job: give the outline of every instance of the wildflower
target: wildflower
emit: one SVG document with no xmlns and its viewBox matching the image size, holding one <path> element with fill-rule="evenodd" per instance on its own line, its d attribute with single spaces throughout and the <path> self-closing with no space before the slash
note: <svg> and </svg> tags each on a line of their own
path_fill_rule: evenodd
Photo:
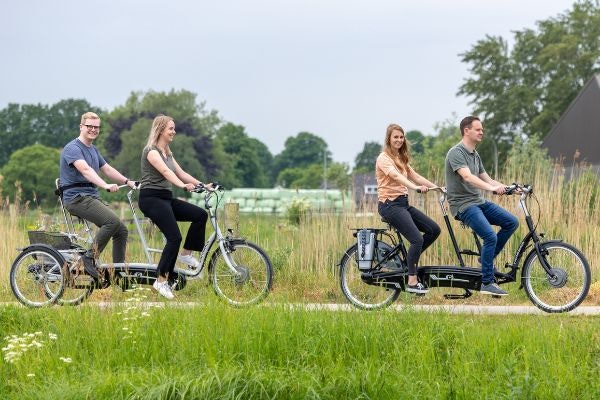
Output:
<svg viewBox="0 0 600 400">
<path fill-rule="evenodd" d="M 71 363 L 72 361 L 73 360 L 69 357 L 60 357 L 59 359 L 65 363 Z"/>
<path fill-rule="evenodd" d="M 34 373 L 30 373 L 25 376 L 29 377 L 35 377 L 35 374 Z"/>
</svg>

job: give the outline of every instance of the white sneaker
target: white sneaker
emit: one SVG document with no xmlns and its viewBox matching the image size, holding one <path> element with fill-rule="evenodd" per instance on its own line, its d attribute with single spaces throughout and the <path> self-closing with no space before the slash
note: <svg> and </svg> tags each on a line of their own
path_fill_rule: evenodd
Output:
<svg viewBox="0 0 600 400">
<path fill-rule="evenodd" d="M 189 254 L 187 255 L 181 255 L 178 257 L 178 261 L 183 263 L 193 268 L 198 268 L 200 267 L 200 263 L 193 255 Z"/>
<path fill-rule="evenodd" d="M 168 281 L 158 282 L 160 281 L 156 280 L 155 281 L 152 286 L 159 294 L 168 299 L 172 299 L 175 297 L 172 292 L 169 284 Z"/>
</svg>

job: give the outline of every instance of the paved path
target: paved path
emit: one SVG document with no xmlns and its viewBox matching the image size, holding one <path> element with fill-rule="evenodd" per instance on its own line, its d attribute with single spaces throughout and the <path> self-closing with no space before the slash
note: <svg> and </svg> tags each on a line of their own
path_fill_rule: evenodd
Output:
<svg viewBox="0 0 600 400">
<path fill-rule="evenodd" d="M 389 308 L 399 311 L 405 310 L 412 310 L 428 312 L 439 312 L 457 314 L 526 314 L 551 315 L 553 314 L 544 312 L 534 306 L 501 306 L 479 305 L 393 305 Z M 310 310 L 355 311 L 362 311 L 348 304 L 330 304 L 308 303 L 292 303 L 287 306 L 294 308 L 302 308 Z M 155 307 L 187 307 L 202 306 L 204 303 L 196 302 L 144 302 L 143 305 Z M 565 314 L 574 315 L 600 315 L 600 306 L 580 306 L 575 309 Z M 131 306 L 132 302 L 87 302 L 83 304 L 90 306 L 95 305 L 102 308 L 110 308 L 120 306 Z M 0 306 L 15 305 L 20 305 L 16 302 L 0 302 Z M 280 305 L 266 302 L 265 305 Z"/>
</svg>

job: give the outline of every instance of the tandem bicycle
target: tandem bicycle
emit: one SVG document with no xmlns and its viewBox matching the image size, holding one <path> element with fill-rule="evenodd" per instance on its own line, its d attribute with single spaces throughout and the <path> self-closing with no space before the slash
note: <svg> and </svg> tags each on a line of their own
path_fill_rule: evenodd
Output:
<svg viewBox="0 0 600 400">
<path fill-rule="evenodd" d="M 513 184 L 506 188 L 506 194 L 520 193 L 519 204 L 523 211 L 528 232 L 519 244 L 511 262 L 506 264 L 507 272 L 501 272 L 495 269 L 495 280 L 499 285 L 518 281 L 531 302 L 540 309 L 549 313 L 569 312 L 581 304 L 587 295 L 591 284 L 590 266 L 583 253 L 575 247 L 559 239 L 546 239 L 543 233 L 539 233 L 527 205 L 529 199 L 536 199 L 532 185 Z M 368 310 L 387 307 L 394 302 L 405 289 L 408 276 L 408 269 L 406 261 L 407 252 L 402 236 L 388 223 L 388 228 L 355 228 L 353 234 L 358 240 L 346 250 L 339 264 L 339 275 L 341 290 L 350 303 L 359 308 Z M 446 206 L 446 191 L 441 188 L 434 188 L 441 194 L 438 201 L 459 265 L 440 265 L 420 266 L 417 271 L 419 280 L 430 288 L 456 288 L 464 290 L 462 294 L 448 293 L 443 296 L 448 299 L 466 299 L 481 288 L 481 268 L 466 267 L 463 256 L 480 256 L 481 242 L 476 233 L 472 232 L 476 250 L 460 249 L 449 218 Z M 521 274 L 517 275 L 522 263 Z"/>
<path fill-rule="evenodd" d="M 82 221 L 86 234 L 77 233 L 74 217 L 66 210 L 59 195 L 60 206 L 67 232 L 28 231 L 30 245 L 21 249 L 10 270 L 10 282 L 11 288 L 18 301 L 29 307 L 40 307 L 54 304 L 65 305 L 79 305 L 98 287 L 98 281 L 85 273 L 82 257 L 93 240 L 88 221 Z M 235 237 L 231 228 L 223 232 L 217 218 L 217 211 L 223 196 L 224 188 L 217 184 L 210 189 L 201 184 L 191 192 L 203 194 L 204 206 L 208 213 L 213 232 L 204 244 L 199 259 L 200 267 L 176 268 L 169 282 L 174 290 L 182 290 L 188 281 L 200 279 L 207 264 L 209 280 L 217 296 L 234 306 L 243 306 L 258 303 L 268 295 L 272 287 L 273 271 L 271 262 L 265 251 L 257 245 L 241 237 Z M 107 270 L 112 272 L 114 282 L 125 291 L 133 285 L 152 285 L 157 277 L 157 264 L 153 260 L 153 253 L 162 253 L 160 249 L 151 248 L 148 244 L 132 198 L 139 185 L 127 193 L 127 198 L 142 249 L 146 260 L 141 262 L 109 263 L 96 262 L 100 276 Z M 57 189 L 60 183 L 56 180 Z"/>
</svg>

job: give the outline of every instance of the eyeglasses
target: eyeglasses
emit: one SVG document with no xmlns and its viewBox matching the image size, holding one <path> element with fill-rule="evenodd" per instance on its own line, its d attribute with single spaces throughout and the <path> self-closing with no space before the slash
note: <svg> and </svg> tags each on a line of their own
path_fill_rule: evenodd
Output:
<svg viewBox="0 0 600 400">
<path fill-rule="evenodd" d="M 89 125 L 85 124 L 82 126 L 85 126 L 88 130 L 92 130 L 97 129 L 95 130 L 100 130 L 100 126 L 98 125 L 99 126 L 93 125 Z"/>
</svg>

